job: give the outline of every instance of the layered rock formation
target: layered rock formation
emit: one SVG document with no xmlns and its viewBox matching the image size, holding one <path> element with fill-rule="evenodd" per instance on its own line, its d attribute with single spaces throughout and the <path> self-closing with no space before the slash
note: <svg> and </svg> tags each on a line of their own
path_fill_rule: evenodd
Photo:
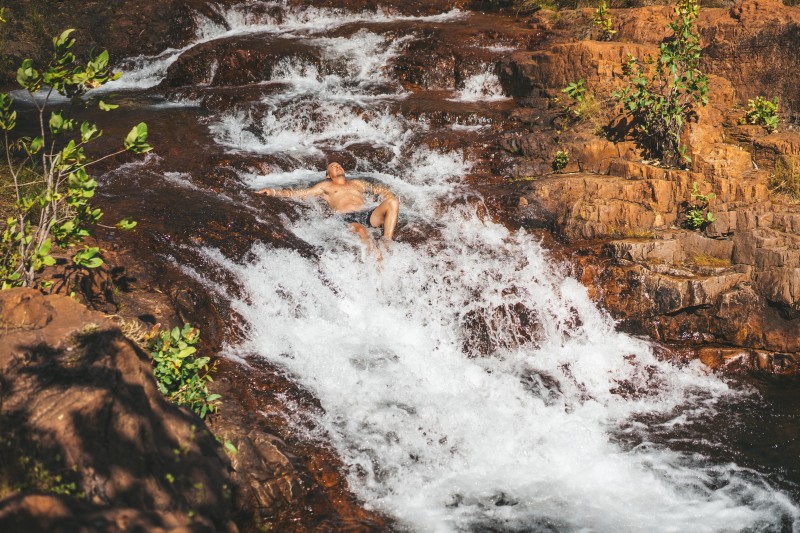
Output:
<svg viewBox="0 0 800 533">
<path fill-rule="evenodd" d="M 703 9 L 698 24 L 703 40 L 704 64 L 710 74 L 710 106 L 700 109 L 685 138 L 693 161 L 690 170 L 667 169 L 645 161 L 635 145 L 626 138 L 627 118 L 618 114 L 610 94 L 623 83 L 622 65 L 629 54 L 639 58 L 657 54 L 657 43 L 667 36 L 671 10 L 663 6 L 614 12 L 620 31 L 615 42 L 575 40 L 590 31 L 588 12 L 574 12 L 566 16 L 572 23 L 559 32 L 545 13 L 535 22 L 551 33 L 551 41 L 536 50 L 516 52 L 501 65 L 501 80 L 523 105 L 512 114 L 525 128 L 501 140 L 501 147 L 526 159 L 513 162 L 521 200 L 516 215 L 518 224 L 553 229 L 570 247 L 583 249 L 576 272 L 597 297 L 633 331 L 649 334 L 659 340 L 693 344 L 714 343 L 727 347 L 725 353 L 777 371 L 795 371 L 800 360 L 800 204 L 769 189 L 777 158 L 800 154 L 800 137 L 791 124 L 799 93 L 795 84 L 781 82 L 783 72 L 797 72 L 800 60 L 779 37 L 797 33 L 800 10 L 761 0 L 741 2 L 730 10 Z M 768 133 L 763 127 L 738 125 L 746 100 L 757 95 L 781 97 L 783 122 L 778 133 Z M 565 117 L 563 86 L 582 78 L 598 102 L 592 121 Z M 699 233 L 683 229 L 694 183 L 702 193 L 716 193 L 710 207 L 717 220 Z M 572 159 L 564 174 L 550 174 L 550 163 L 559 148 L 568 151 Z"/>
</svg>

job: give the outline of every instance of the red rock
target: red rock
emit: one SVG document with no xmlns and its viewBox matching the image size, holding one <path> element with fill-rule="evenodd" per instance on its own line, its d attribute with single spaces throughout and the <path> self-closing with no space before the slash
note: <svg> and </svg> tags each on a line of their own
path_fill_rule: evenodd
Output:
<svg viewBox="0 0 800 533">
<path fill-rule="evenodd" d="M 0 531 L 20 523 L 31 524 L 31 530 L 70 530 L 70 524 L 92 525 L 97 520 L 114 522 L 129 514 L 148 524 L 160 523 L 189 528 L 211 528 L 222 531 L 236 530 L 229 517 L 230 503 L 223 486 L 230 484 L 226 460 L 217 442 L 195 415 L 170 403 L 158 391 L 147 357 L 101 314 L 89 310 L 72 299 L 61 296 L 44 296 L 31 289 L 15 289 L 0 292 L 0 309 L 11 309 L 12 321 L 4 320 L 6 327 L 0 333 L 0 369 L 4 385 L 0 393 L 0 431 L 13 461 L 39 461 L 50 474 L 75 483 L 73 494 L 82 493 L 85 497 L 35 499 L 11 495 L 0 502 Z M 39 510 L 32 517 L 24 514 L 30 509 Z M 19 476 L 23 474 L 6 471 L 4 475 Z"/>
</svg>

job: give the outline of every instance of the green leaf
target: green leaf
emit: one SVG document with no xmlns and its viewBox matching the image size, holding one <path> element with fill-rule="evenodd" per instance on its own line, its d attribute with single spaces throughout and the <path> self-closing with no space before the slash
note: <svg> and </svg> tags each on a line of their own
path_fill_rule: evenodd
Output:
<svg viewBox="0 0 800 533">
<path fill-rule="evenodd" d="M 69 36 L 76 30 L 72 29 L 67 29 L 62 32 L 59 37 L 53 39 L 55 47 L 65 46 L 69 41 Z M 74 44 L 74 39 L 72 41 Z"/>
<path fill-rule="evenodd" d="M 97 268 L 103 264 L 103 260 L 102 259 L 98 257 L 94 257 L 94 258 L 88 260 L 81 263 L 80 264 L 85 267 L 91 269 Z"/>
<path fill-rule="evenodd" d="M 197 349 L 194 347 L 190 346 L 183 349 L 179 352 L 178 351 L 177 357 L 181 358 L 185 358 L 196 353 Z"/>
<path fill-rule="evenodd" d="M 124 143 L 125 149 L 136 154 L 142 154 L 153 149 L 154 148 L 147 143 L 147 124 L 141 122 L 133 127 L 126 137 Z"/>
<path fill-rule="evenodd" d="M 51 131 L 55 134 L 60 133 L 64 123 L 64 120 L 62 114 L 63 111 L 59 110 L 58 112 L 52 112 L 49 122 L 49 126 Z"/>
<path fill-rule="evenodd" d="M 82 142 L 86 143 L 100 136 L 101 132 L 99 132 L 96 125 L 87 122 L 83 122 L 80 129 Z"/>
<path fill-rule="evenodd" d="M 109 111 L 114 109 L 118 109 L 119 105 L 112 104 L 108 104 L 101 100 L 98 103 L 98 105 L 99 109 L 103 111 Z"/>
<path fill-rule="evenodd" d="M 237 455 L 238 454 L 238 450 L 234 444 L 229 440 L 226 439 L 224 443 L 224 447 L 229 453 L 233 455 Z"/>
<path fill-rule="evenodd" d="M 39 152 L 43 146 L 44 140 L 42 136 L 37 136 L 31 141 L 30 146 L 30 153 L 35 154 Z"/>
<path fill-rule="evenodd" d="M 40 74 L 32 65 L 32 60 L 28 59 L 25 59 L 17 71 L 17 80 L 20 85 L 34 94 L 41 86 L 41 78 Z"/>
<path fill-rule="evenodd" d="M 109 54 L 107 50 L 103 50 L 100 54 L 91 61 L 91 66 L 98 72 L 103 70 L 107 67 L 109 60 Z"/>
<path fill-rule="evenodd" d="M 126 230 L 124 231 L 132 230 L 138 224 L 137 221 L 132 220 L 129 218 L 125 218 L 116 223 L 115 227 L 121 230 Z"/>
<path fill-rule="evenodd" d="M 80 266 L 91 269 L 99 267 L 103 264 L 103 260 L 97 256 L 99 249 L 98 247 L 87 247 L 74 255 L 73 260 L 74 263 Z"/>
</svg>

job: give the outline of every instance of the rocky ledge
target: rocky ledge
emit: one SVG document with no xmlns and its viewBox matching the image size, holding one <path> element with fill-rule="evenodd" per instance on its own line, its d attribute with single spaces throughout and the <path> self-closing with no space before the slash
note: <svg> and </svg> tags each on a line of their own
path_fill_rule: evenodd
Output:
<svg viewBox="0 0 800 533">
<path fill-rule="evenodd" d="M 800 132 L 791 123 L 800 95 L 796 84 L 782 83 L 786 73 L 800 69 L 800 56 L 787 52 L 798 44 L 800 9 L 771 0 L 746 0 L 729 9 L 702 9 L 698 25 L 702 38 L 704 65 L 710 76 L 710 105 L 699 110 L 685 138 L 693 162 L 688 170 L 664 168 L 645 160 L 628 135 L 628 125 L 610 94 L 623 84 L 622 66 L 627 56 L 657 55 L 657 44 L 665 38 L 672 10 L 664 6 L 611 12 L 620 29 L 613 42 L 600 42 L 585 38 L 592 34 L 591 9 L 555 14 L 541 11 L 530 22 L 549 37 L 534 49 L 515 52 L 504 60 L 499 71 L 505 88 L 516 96 L 519 106 L 510 114 L 519 126 L 498 142 L 508 155 L 514 202 L 501 216 L 520 226 L 550 229 L 568 250 L 577 275 L 627 330 L 692 348 L 712 366 L 735 362 L 776 372 L 797 372 L 800 360 L 800 203 L 770 188 L 777 161 L 800 157 Z M 771 133 L 761 126 L 739 125 L 748 98 L 780 96 L 783 120 L 777 132 Z M 686 214 L 695 182 L 702 193 L 716 193 L 710 207 L 717 220 L 699 232 L 686 229 Z M 562 87 L 584 78 L 597 107 L 578 119 L 567 115 Z M 561 173 L 552 173 L 551 164 L 558 149 L 570 153 L 570 162 Z"/>
<path fill-rule="evenodd" d="M 184 528 L 189 531 L 232 531 L 237 529 L 229 517 L 232 486 L 222 447 L 194 415 L 169 403 L 158 391 L 145 354 L 122 335 L 114 323 L 65 296 L 46 296 L 28 288 L 0 292 L 0 448 L 2 456 L 0 471 L 0 531 L 68 531 L 89 530 L 122 531 Z"/>
<path fill-rule="evenodd" d="M 202 421 L 192 412 L 169 403 L 157 389 L 147 354 L 121 332 L 118 321 L 60 294 L 46 295 L 31 289 L 0 290 L 0 531 L 238 531 L 262 531 L 264 527 L 282 531 L 378 531 L 387 526 L 381 517 L 364 511 L 349 491 L 335 454 L 320 444 L 295 438 L 280 413 L 274 413 L 275 395 L 290 396 L 314 410 L 313 401 L 289 385 L 270 369 L 220 360 L 213 391 L 223 394 L 220 412 Z M 138 305 L 123 294 L 130 311 L 172 308 L 167 296 L 147 292 L 140 286 Z M 137 333 L 133 318 L 121 320 L 128 333 Z M 191 298 L 191 290 L 179 291 L 178 300 Z M 236 451 L 224 451 L 222 443 L 229 440 Z M 138 272 L 140 284 L 146 272 Z"/>
</svg>

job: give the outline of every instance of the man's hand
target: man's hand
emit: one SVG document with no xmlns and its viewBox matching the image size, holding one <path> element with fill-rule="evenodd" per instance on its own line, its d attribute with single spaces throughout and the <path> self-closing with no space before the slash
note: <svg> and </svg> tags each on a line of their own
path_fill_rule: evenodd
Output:
<svg viewBox="0 0 800 533">
<path fill-rule="evenodd" d="M 255 194 L 265 195 L 270 196 L 274 196 L 275 194 L 275 190 L 270 188 L 266 188 L 255 192 Z"/>
</svg>

